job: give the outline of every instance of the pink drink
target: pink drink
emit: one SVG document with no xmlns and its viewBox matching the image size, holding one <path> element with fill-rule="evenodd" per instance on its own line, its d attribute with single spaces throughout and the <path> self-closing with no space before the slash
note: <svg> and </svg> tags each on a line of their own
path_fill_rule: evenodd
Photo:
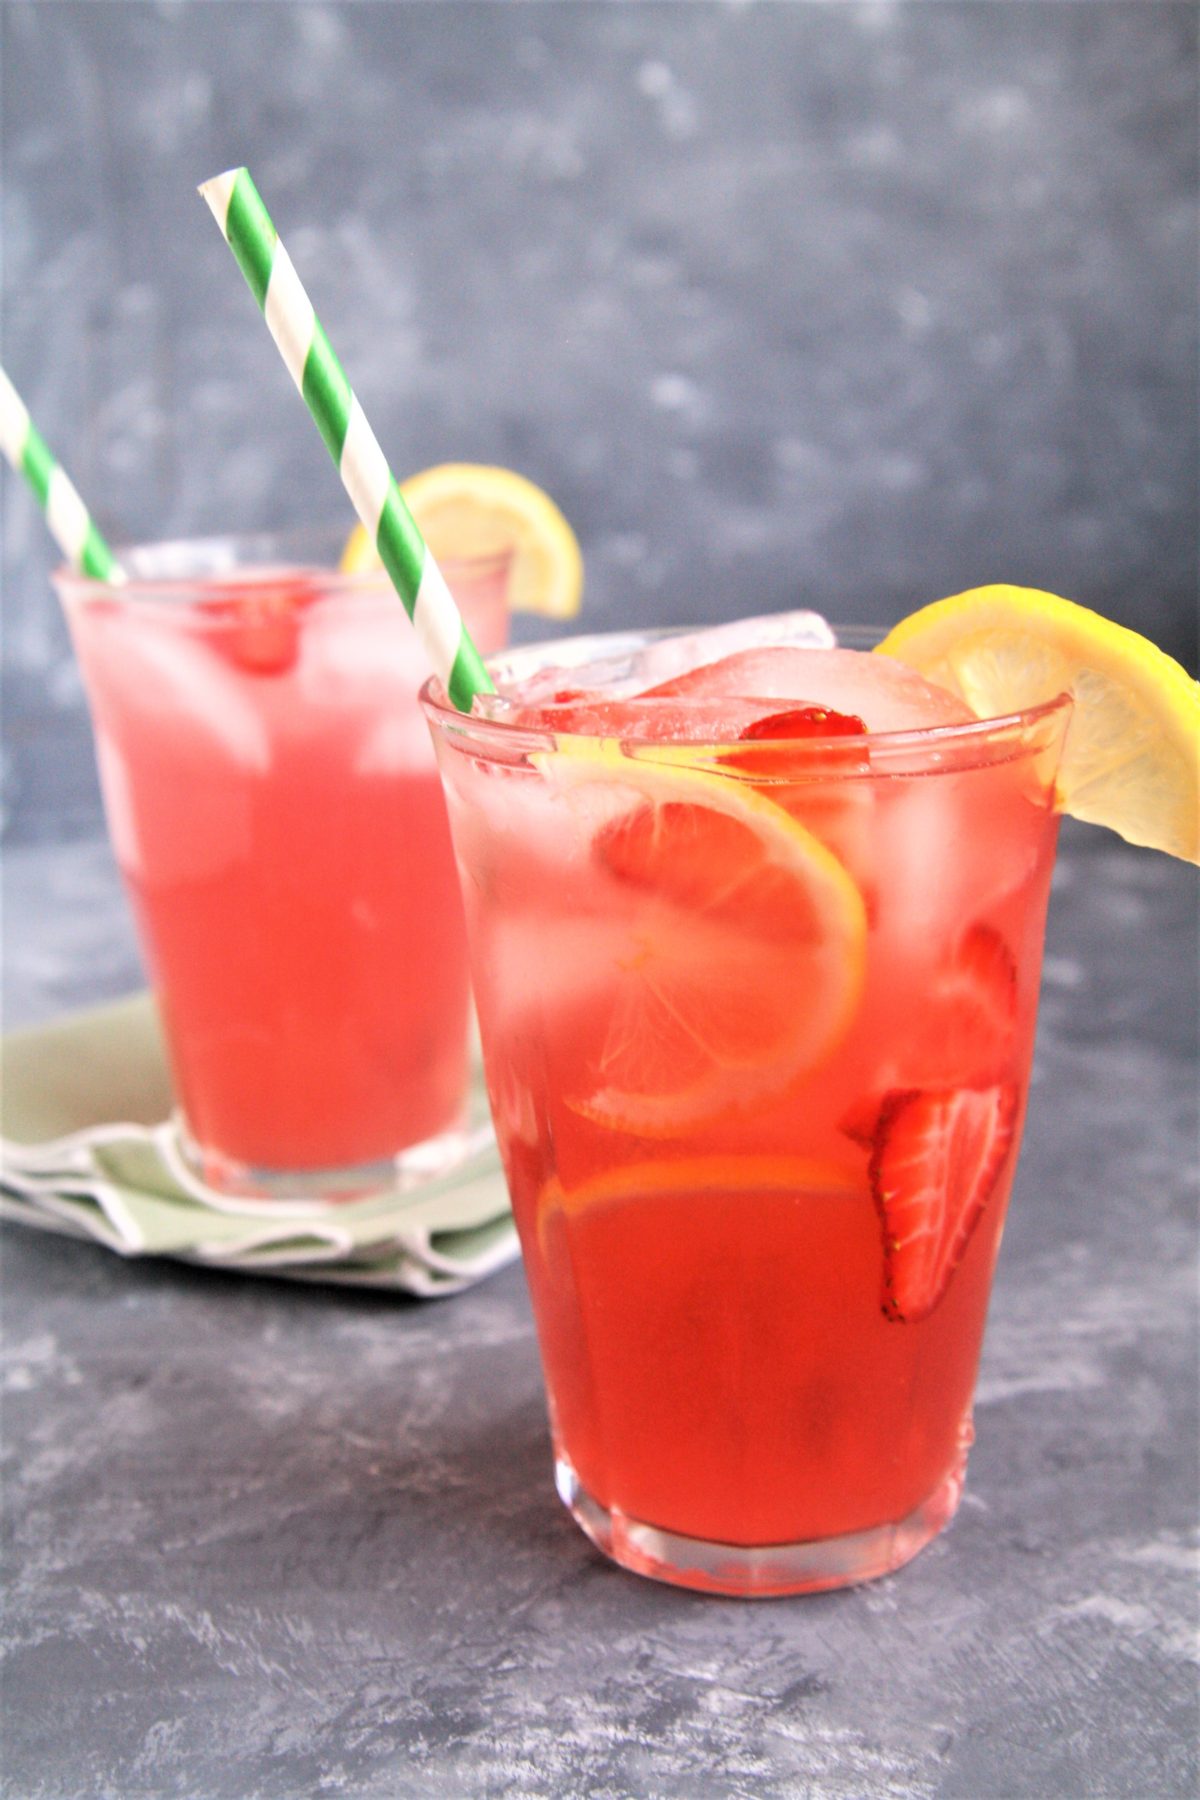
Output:
<svg viewBox="0 0 1200 1800">
<path fill-rule="evenodd" d="M 436 769 L 416 695 L 428 668 L 412 628 L 385 577 L 342 576 L 316 568 L 235 566 L 230 545 L 162 546 L 126 558 L 132 580 L 116 590 L 64 573 L 58 581 L 90 699 L 110 838 L 136 915 L 142 949 L 161 1011 L 176 1088 L 192 1148 L 209 1181 L 256 1190 L 283 1176 L 286 1186 L 351 1192 L 366 1172 L 456 1123 L 466 1095 L 469 993 L 461 908 Z M 507 636 L 505 557 L 445 568 L 475 638 L 486 652 Z"/>
<path fill-rule="evenodd" d="M 600 675 L 585 664 L 541 674 L 467 724 L 430 704 L 463 882 L 488 1083 L 538 1323 L 561 1495 L 585 1531 L 621 1564 L 674 1582 L 729 1593 L 786 1593 L 856 1581 L 904 1563 L 953 1516 L 964 1478 L 974 1376 L 1026 1101 L 1044 920 L 1056 835 L 1053 780 L 1069 706 L 1063 701 L 993 725 L 971 722 L 959 701 L 885 660 L 841 650 L 750 650 L 659 680 L 662 645 Z M 527 678 L 537 652 L 518 652 L 503 667 Z"/>
</svg>

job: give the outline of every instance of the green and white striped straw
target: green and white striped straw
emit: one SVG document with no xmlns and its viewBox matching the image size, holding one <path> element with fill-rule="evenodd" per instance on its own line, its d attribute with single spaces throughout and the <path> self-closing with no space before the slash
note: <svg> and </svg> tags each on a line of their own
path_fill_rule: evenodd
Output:
<svg viewBox="0 0 1200 1800">
<path fill-rule="evenodd" d="M 413 623 L 434 670 L 458 710 L 469 712 L 474 696 L 495 690 L 446 584 L 403 499 L 380 446 L 345 375 L 247 169 L 242 167 L 207 180 L 199 189 L 217 221 L 257 301 L 278 348 L 319 429 L 359 517 L 376 546 L 382 562 Z"/>
<path fill-rule="evenodd" d="M 0 447 L 14 470 L 26 479 L 44 513 L 51 532 L 72 567 L 95 579 L 113 586 L 124 582 L 125 576 L 75 488 L 41 436 L 6 372 L 0 367 Z"/>
</svg>

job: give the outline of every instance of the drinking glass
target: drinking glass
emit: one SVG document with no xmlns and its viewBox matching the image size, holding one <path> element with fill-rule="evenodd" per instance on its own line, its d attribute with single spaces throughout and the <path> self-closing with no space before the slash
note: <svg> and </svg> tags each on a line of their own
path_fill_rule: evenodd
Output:
<svg viewBox="0 0 1200 1800">
<path fill-rule="evenodd" d="M 1066 697 L 1007 719 L 812 742 L 613 741 L 455 713 L 433 682 L 425 690 L 462 881 L 488 1090 L 519 1231 L 538 1331 L 560 1496 L 592 1541 L 624 1567 L 687 1587 L 741 1596 L 831 1588 L 882 1574 L 907 1561 L 953 1517 L 963 1486 L 979 1349 L 1026 1103 L 1044 926 L 1057 829 L 1053 784 L 1071 704 Z M 514 651 L 491 664 L 501 689 L 563 659 L 562 645 Z M 611 674 L 638 638 L 574 641 L 570 663 L 606 656 Z"/>
<path fill-rule="evenodd" d="M 436 1167 L 438 1145 L 452 1158 L 467 1096 L 469 988 L 462 910 L 434 759 L 416 695 L 428 669 L 411 625 L 385 576 L 336 573 L 336 545 L 314 537 L 226 539 L 148 545 L 119 553 L 128 580 L 111 587 L 66 570 L 56 577 L 89 699 L 107 823 L 162 1020 L 188 1161 L 208 1186 L 246 1195 L 350 1196 L 403 1174 L 419 1145 L 421 1167 Z M 495 651 L 507 638 L 507 555 L 444 564 L 444 572 L 480 646 Z"/>
</svg>

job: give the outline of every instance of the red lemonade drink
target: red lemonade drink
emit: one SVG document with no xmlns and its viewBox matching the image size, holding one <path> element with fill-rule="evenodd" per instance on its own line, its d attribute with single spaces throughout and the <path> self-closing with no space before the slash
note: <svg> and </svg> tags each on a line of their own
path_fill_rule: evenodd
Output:
<svg viewBox="0 0 1200 1800">
<path fill-rule="evenodd" d="M 457 1124 L 466 1093 L 469 992 L 462 912 L 437 771 L 416 696 L 428 664 L 387 578 L 263 560 L 243 546 L 215 543 L 153 547 L 123 557 L 130 580 L 112 588 L 63 572 L 58 582 L 90 701 L 108 825 L 158 1002 L 186 1134 L 199 1170 L 211 1184 L 247 1192 L 350 1192 L 408 1148 Z M 505 557 L 445 568 L 480 644 L 496 650 L 507 636 Z"/>
<path fill-rule="evenodd" d="M 984 1320 L 1025 1111 L 1046 907 L 1056 838 L 1053 784 L 1071 704 L 1064 698 L 991 722 L 901 664 L 853 648 L 755 642 L 731 650 L 703 634 L 693 641 L 593 640 L 524 651 L 492 664 L 503 695 L 462 718 L 426 690 L 462 879 L 488 1084 L 537 1319 L 561 1495 L 586 1532 L 624 1566 L 687 1586 L 741 1595 L 800 1592 L 876 1576 L 906 1561 L 951 1518 L 961 1493 Z"/>
</svg>

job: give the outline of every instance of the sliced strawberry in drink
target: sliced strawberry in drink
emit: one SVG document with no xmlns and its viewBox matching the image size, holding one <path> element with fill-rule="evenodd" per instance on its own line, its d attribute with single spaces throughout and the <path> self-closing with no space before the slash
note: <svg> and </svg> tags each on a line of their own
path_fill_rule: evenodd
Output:
<svg viewBox="0 0 1200 1800">
<path fill-rule="evenodd" d="M 1006 1083 L 982 1089 L 922 1089 L 894 1092 L 886 1098 L 878 1124 L 870 1168 L 871 1187 L 883 1228 L 885 1276 L 883 1310 L 893 1320 L 916 1322 L 929 1316 L 944 1294 L 980 1216 L 992 1194 L 1014 1141 L 1019 1098 L 1015 1084 Z"/>
<path fill-rule="evenodd" d="M 739 734 L 742 740 L 818 739 L 836 737 L 860 736 L 866 733 L 865 723 L 860 717 L 822 706 L 812 705 L 772 713 L 752 722 Z"/>
<path fill-rule="evenodd" d="M 739 742 L 797 745 L 799 755 L 778 748 L 740 751 L 724 760 L 744 771 L 785 777 L 790 773 L 798 775 L 864 773 L 870 768 L 867 748 L 856 741 L 866 736 L 866 725 L 860 717 L 820 705 L 806 705 L 772 712 L 751 721 L 739 734 Z"/>
<path fill-rule="evenodd" d="M 299 652 L 300 612 L 317 598 L 317 589 L 312 580 L 297 576 L 276 579 L 221 583 L 200 602 L 203 612 L 218 623 L 210 640 L 230 661 L 256 675 L 274 675 L 284 673 L 295 665 Z"/>
</svg>

